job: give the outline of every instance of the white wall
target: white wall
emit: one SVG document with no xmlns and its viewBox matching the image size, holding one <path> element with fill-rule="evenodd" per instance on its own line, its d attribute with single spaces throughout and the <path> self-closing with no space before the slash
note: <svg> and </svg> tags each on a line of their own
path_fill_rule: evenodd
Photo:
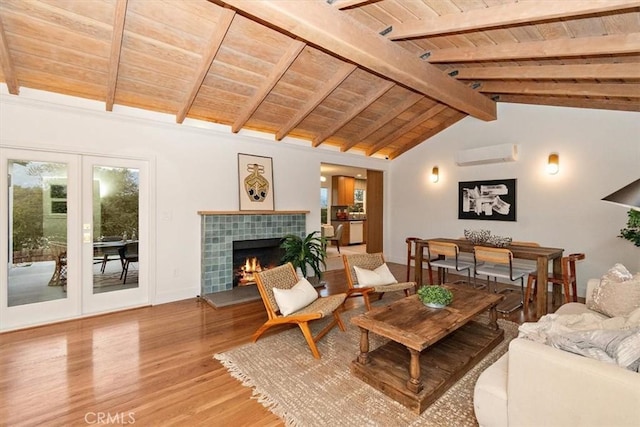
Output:
<svg viewBox="0 0 640 427">
<path fill-rule="evenodd" d="M 113 112 L 106 112 L 102 103 L 21 88 L 20 96 L 8 95 L 3 84 L 0 93 L 0 144 L 6 146 L 99 155 L 148 159 L 155 168 L 152 175 L 155 207 L 153 215 L 155 245 L 151 254 L 155 268 L 151 275 L 155 277 L 155 291 L 151 301 L 158 303 L 192 297 L 200 293 L 200 221 L 199 210 L 238 211 L 237 153 L 244 153 L 272 157 L 274 170 L 274 198 L 276 210 L 308 210 L 307 231 L 320 230 L 320 163 L 325 162 L 381 170 L 387 170 L 389 161 L 339 152 L 335 149 L 309 147 L 309 143 L 290 139 L 274 143 L 273 136 L 243 131 L 234 136 L 226 126 L 194 121 L 178 126 L 174 117 L 116 106 Z"/>
<path fill-rule="evenodd" d="M 544 246 L 564 248 L 565 253 L 584 252 L 587 258 L 578 264 L 579 294 L 583 294 L 588 278 L 599 277 L 618 261 L 634 272 L 640 271 L 640 250 L 630 242 L 616 237 L 626 223 L 628 208 L 600 201 L 603 197 L 640 177 L 640 117 L 639 113 L 498 103 L 498 121 L 484 122 L 468 117 L 393 161 L 390 167 L 387 206 L 387 240 L 385 244 L 388 259 L 406 263 L 405 237 L 461 237 L 464 229 L 489 228 L 495 235 L 512 236 L 514 240 L 535 241 Z M 517 178 L 517 222 L 457 220 L 458 181 Z M 517 162 L 472 166 L 457 166 L 454 161 L 454 154 L 460 150 L 509 143 L 518 144 L 519 157 Z M 545 171 L 547 157 L 552 151 L 560 154 L 560 173 L 548 176 Z M 439 165 L 440 181 L 434 184 L 429 179 L 431 168 Z"/>
</svg>

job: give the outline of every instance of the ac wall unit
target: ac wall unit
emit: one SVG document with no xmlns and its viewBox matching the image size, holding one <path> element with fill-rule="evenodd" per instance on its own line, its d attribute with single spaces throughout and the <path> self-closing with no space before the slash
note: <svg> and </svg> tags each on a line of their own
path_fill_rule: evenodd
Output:
<svg viewBox="0 0 640 427">
<path fill-rule="evenodd" d="M 455 156 L 455 161 L 459 166 L 474 165 L 493 163 L 508 162 L 517 160 L 517 144 L 502 144 L 500 145 L 490 146 L 473 149 L 458 151 Z"/>
</svg>

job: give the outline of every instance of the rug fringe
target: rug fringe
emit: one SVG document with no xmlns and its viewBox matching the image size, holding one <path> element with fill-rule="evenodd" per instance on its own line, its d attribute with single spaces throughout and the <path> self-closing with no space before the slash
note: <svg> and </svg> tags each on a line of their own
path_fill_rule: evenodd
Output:
<svg viewBox="0 0 640 427">
<path fill-rule="evenodd" d="M 288 413 L 282 405 L 272 398 L 269 393 L 257 386 L 250 376 L 243 374 L 230 357 L 223 353 L 214 354 L 213 358 L 219 361 L 228 371 L 230 375 L 240 381 L 243 386 L 248 387 L 252 389 L 252 399 L 254 399 L 271 412 L 283 420 L 286 426 L 293 427 L 303 427 L 297 419 L 292 415 Z"/>
</svg>

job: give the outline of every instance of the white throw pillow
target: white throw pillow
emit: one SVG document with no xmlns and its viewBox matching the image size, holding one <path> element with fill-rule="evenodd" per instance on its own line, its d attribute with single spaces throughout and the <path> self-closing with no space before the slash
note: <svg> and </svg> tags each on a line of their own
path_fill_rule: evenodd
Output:
<svg viewBox="0 0 640 427">
<path fill-rule="evenodd" d="M 632 312 L 640 307 L 640 272 L 634 276 L 621 264 L 615 264 L 601 279 L 599 284 L 594 288 L 590 302 L 587 304 L 587 308 L 606 315 L 610 317 L 625 316 L 629 316 Z"/>
<path fill-rule="evenodd" d="M 274 297 L 280 309 L 280 312 L 284 317 L 307 306 L 318 298 L 318 293 L 308 280 L 303 278 L 295 285 L 289 289 L 285 289 L 273 288 Z"/>
<path fill-rule="evenodd" d="M 385 263 L 373 270 L 369 270 L 355 266 L 354 267 L 358 281 L 358 287 L 369 287 L 386 285 L 396 283 L 398 283 L 386 264 Z"/>
</svg>

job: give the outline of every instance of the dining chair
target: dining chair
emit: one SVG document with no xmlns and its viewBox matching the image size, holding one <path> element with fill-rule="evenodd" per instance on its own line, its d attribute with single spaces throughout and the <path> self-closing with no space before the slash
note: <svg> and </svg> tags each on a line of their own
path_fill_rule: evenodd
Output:
<svg viewBox="0 0 640 427">
<path fill-rule="evenodd" d="M 271 327 L 286 324 L 297 324 L 313 354 L 314 358 L 319 359 L 320 355 L 316 343 L 333 328 L 336 324 L 342 332 L 346 330 L 341 318 L 339 312 L 346 298 L 346 294 L 342 293 L 323 297 L 319 297 L 312 302 L 286 315 L 282 313 L 275 296 L 274 288 L 284 291 L 290 290 L 300 282 L 292 263 L 287 263 L 276 267 L 256 273 L 255 278 L 260 295 L 268 315 L 268 319 L 252 336 L 253 342 L 257 341 L 262 334 Z M 322 329 L 314 337 L 309 326 L 310 322 L 330 316 L 334 318 Z"/>
<path fill-rule="evenodd" d="M 487 275 L 487 290 L 491 292 L 490 277 L 494 277 L 494 287 L 493 292 L 497 292 L 497 278 L 506 279 L 513 282 L 519 279 L 521 290 L 521 299 L 519 303 L 513 306 L 506 306 L 504 301 L 498 305 L 496 309 L 502 313 L 510 313 L 524 305 L 524 277 L 531 273 L 536 268 L 527 269 L 515 268 L 513 265 L 513 254 L 509 249 L 479 246 L 474 246 L 474 278 L 478 275 Z M 511 289 L 503 289 L 499 293 L 515 292 Z"/>
<path fill-rule="evenodd" d="M 122 280 L 124 277 L 123 284 L 126 284 L 127 276 L 129 267 L 131 263 L 135 263 L 139 262 L 138 247 L 138 242 L 129 242 L 124 245 L 124 247 L 120 249 L 120 254 L 123 267 L 120 278 Z"/>
<path fill-rule="evenodd" d="M 547 278 L 547 283 L 550 283 L 563 285 L 565 303 L 572 302 L 577 302 L 577 288 L 576 261 L 582 260 L 586 257 L 584 253 L 574 253 L 561 258 L 561 275 L 555 275 L 551 272 Z M 527 311 L 529 304 L 535 297 L 537 293 L 537 287 L 538 279 L 537 274 L 534 272 L 529 274 L 525 293 L 524 304 L 524 310 Z"/>
<path fill-rule="evenodd" d="M 407 260 L 406 281 L 408 282 L 412 279 L 410 278 L 411 266 L 411 262 L 414 261 L 414 268 L 418 268 L 415 264 L 417 244 L 416 242 L 419 240 L 425 240 L 417 237 L 406 237 L 405 241 L 407 245 Z M 428 269 L 429 277 L 429 283 L 433 283 L 433 275 L 431 269 Z M 427 261 L 423 259 L 423 263 Z M 415 277 L 415 269 L 414 271 L 414 279 Z"/>
<path fill-rule="evenodd" d="M 416 286 L 416 282 L 402 282 L 398 283 L 393 277 L 389 277 L 386 283 L 370 284 L 360 283 L 356 269 L 356 267 L 368 272 L 372 272 L 387 265 L 386 264 L 382 253 L 375 253 L 371 254 L 361 254 L 343 255 L 343 262 L 348 285 L 347 298 L 363 296 L 365 306 L 367 311 L 371 310 L 370 295 L 374 293 L 379 293 L 381 298 L 387 292 L 404 291 L 405 295 L 409 296 L 411 290 L 415 290 Z"/>
<path fill-rule="evenodd" d="M 337 247 L 338 253 L 340 253 L 340 241 L 342 237 L 344 226 L 344 224 L 340 224 L 336 227 L 334 236 L 329 239 L 330 241 L 335 243 Z"/>
<path fill-rule="evenodd" d="M 429 241 L 427 247 L 428 255 L 427 260 L 431 284 L 433 285 L 433 275 L 432 271 L 433 267 L 437 267 L 439 272 L 442 271 L 442 275 L 439 274 L 439 284 L 446 283 L 446 275 L 448 270 L 454 270 L 457 272 L 466 271 L 468 277 L 467 284 L 472 285 L 471 280 L 471 271 L 474 267 L 473 263 L 459 260 L 460 251 L 458 246 L 454 243 L 445 242 Z M 474 276 L 474 285 L 475 283 L 475 274 Z"/>
</svg>

